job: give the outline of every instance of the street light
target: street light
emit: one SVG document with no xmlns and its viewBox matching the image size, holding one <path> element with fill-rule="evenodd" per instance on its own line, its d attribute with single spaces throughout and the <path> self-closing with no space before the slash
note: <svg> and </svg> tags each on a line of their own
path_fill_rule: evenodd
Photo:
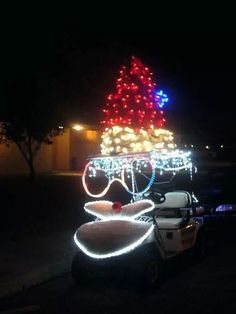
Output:
<svg viewBox="0 0 236 314">
<path fill-rule="evenodd" d="M 72 128 L 77 131 L 80 131 L 84 129 L 85 128 L 81 125 L 77 124 L 75 124 Z"/>
</svg>

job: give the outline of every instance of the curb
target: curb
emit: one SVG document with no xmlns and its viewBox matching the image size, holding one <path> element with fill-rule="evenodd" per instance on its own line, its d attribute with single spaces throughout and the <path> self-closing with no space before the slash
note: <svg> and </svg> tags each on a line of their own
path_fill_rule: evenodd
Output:
<svg viewBox="0 0 236 314">
<path fill-rule="evenodd" d="M 9 296 L 26 290 L 31 287 L 42 283 L 48 280 L 70 272 L 72 257 L 73 259 L 73 254 L 65 257 L 61 259 L 56 262 L 50 264 L 50 265 L 39 267 L 28 272 L 14 277 L 15 278 L 10 278 L 5 282 L 0 282 L 0 298 L 8 297 Z"/>
</svg>

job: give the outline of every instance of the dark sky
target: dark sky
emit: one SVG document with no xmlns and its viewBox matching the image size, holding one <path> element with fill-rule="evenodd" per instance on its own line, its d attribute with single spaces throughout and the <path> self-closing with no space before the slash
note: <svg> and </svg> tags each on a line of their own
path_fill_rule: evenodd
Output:
<svg viewBox="0 0 236 314">
<path fill-rule="evenodd" d="M 141 58 L 143 62 L 152 68 L 155 80 L 159 87 L 168 93 L 170 100 L 166 112 L 169 127 L 179 132 L 192 133 L 200 137 L 212 135 L 216 138 L 225 138 L 231 134 L 236 134 L 235 113 L 235 107 L 236 103 L 234 93 L 236 86 L 236 64 L 235 33 L 172 33 L 140 34 L 82 34 L 75 32 L 16 32 L 6 36 L 4 64 L 6 84 L 8 93 L 14 92 L 16 86 L 26 92 L 36 84 L 40 95 L 51 106 L 56 107 L 66 121 L 80 120 L 89 123 L 98 123 L 100 110 L 104 102 L 104 96 L 112 91 L 119 67 L 133 54 Z M 25 89 L 25 81 L 29 83 Z"/>
</svg>

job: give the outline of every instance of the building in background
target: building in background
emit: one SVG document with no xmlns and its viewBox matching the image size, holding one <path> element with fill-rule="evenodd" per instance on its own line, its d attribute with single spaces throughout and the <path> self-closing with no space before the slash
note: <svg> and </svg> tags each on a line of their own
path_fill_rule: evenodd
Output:
<svg viewBox="0 0 236 314">
<path fill-rule="evenodd" d="M 73 124 L 70 128 L 65 128 L 63 134 L 55 137 L 54 136 L 52 145 L 43 144 L 35 157 L 35 168 L 37 173 L 56 171 L 78 171 L 82 170 L 89 155 L 95 155 L 100 153 L 100 140 L 101 134 L 96 128 L 90 125 L 85 125 Z M 0 145 L 0 175 L 17 174 L 24 174 L 28 173 L 28 167 L 23 157 L 14 143 L 8 146 L 4 145 L 5 144 Z"/>
<path fill-rule="evenodd" d="M 101 132 L 94 126 L 74 123 L 70 128 L 65 128 L 63 133 L 53 138 L 53 142 L 52 145 L 43 144 L 35 157 L 35 169 L 37 173 L 72 171 L 80 171 L 84 168 L 87 158 L 91 155 L 95 155 L 100 154 Z M 198 165 L 204 162 L 213 161 L 217 160 L 222 161 L 235 162 L 236 158 L 236 148 L 235 141 L 230 143 L 225 140 L 217 141 L 213 138 L 209 138 L 205 136 L 199 138 L 191 134 L 175 134 L 175 140 L 179 149 L 191 150 L 193 161 Z M 27 174 L 29 170 L 27 165 L 23 157 L 14 143 L 9 146 L 2 144 L 0 146 L 0 175 L 17 174 Z"/>
</svg>

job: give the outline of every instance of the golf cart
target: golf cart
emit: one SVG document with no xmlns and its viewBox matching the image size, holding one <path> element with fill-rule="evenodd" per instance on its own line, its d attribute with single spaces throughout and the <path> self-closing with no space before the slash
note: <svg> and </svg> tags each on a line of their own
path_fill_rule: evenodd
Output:
<svg viewBox="0 0 236 314">
<path fill-rule="evenodd" d="M 186 191 L 173 191 L 165 193 L 157 192 L 150 192 L 150 189 L 142 194 L 142 199 L 138 200 L 134 200 L 130 203 L 122 206 L 121 203 L 104 200 L 92 201 L 85 204 L 84 208 L 86 212 L 95 217 L 94 221 L 85 224 L 79 227 L 74 236 L 74 240 L 79 250 L 75 256 L 72 263 L 72 275 L 77 282 L 80 283 L 94 276 L 100 270 L 124 268 L 129 268 L 133 272 L 139 271 L 148 284 L 155 285 L 160 281 L 163 262 L 187 250 L 191 250 L 197 258 L 201 256 L 205 253 L 204 230 L 204 226 L 203 219 L 197 215 L 202 212 L 203 208 L 197 206 L 192 195 Z"/>
</svg>

